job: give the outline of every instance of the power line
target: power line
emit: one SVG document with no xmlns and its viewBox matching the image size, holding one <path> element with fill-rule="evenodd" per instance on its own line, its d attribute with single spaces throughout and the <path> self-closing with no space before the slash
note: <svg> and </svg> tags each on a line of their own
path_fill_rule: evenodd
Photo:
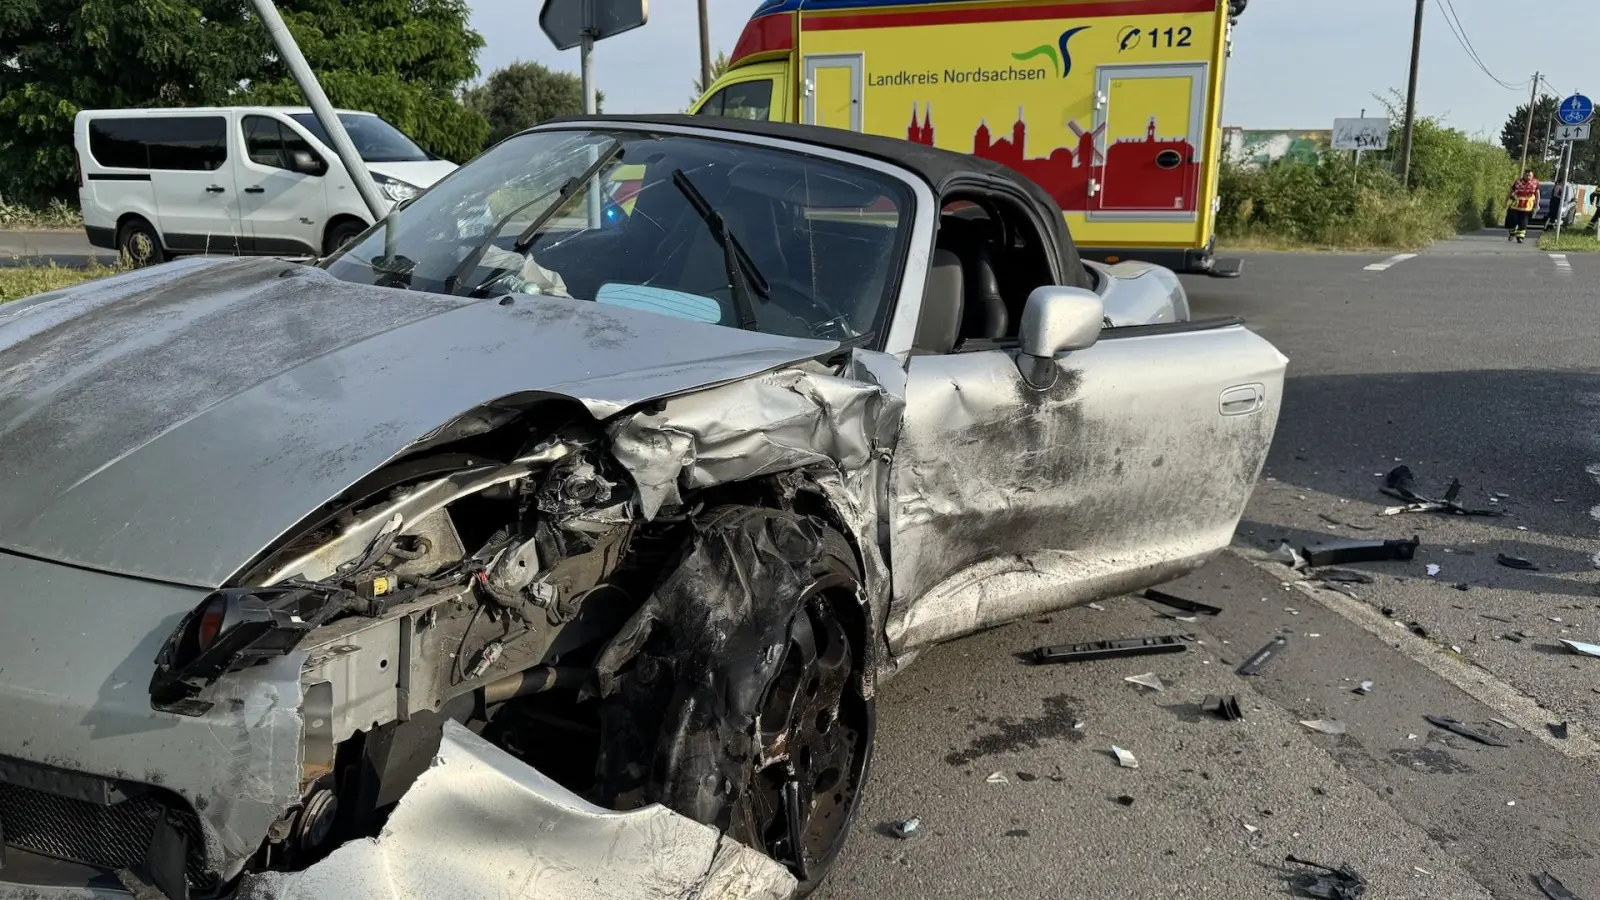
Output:
<svg viewBox="0 0 1600 900">
<path fill-rule="evenodd" d="M 1515 84 L 1507 82 L 1494 75 L 1488 68 L 1474 48 L 1458 15 L 1454 9 L 1452 0 L 1435 0 L 1451 32 L 1473 63 L 1488 77 L 1506 90 L 1520 90 L 1528 81 Z"/>
</svg>

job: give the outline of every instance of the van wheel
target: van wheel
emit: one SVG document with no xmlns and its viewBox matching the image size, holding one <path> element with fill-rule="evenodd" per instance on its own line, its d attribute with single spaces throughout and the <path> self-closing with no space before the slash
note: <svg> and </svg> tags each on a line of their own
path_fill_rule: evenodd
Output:
<svg viewBox="0 0 1600 900">
<path fill-rule="evenodd" d="M 159 235 L 153 227 L 143 219 L 135 217 L 124 223 L 118 233 L 117 246 L 120 255 L 125 262 L 134 267 L 140 267 L 162 263 L 166 256 Z"/>
<path fill-rule="evenodd" d="M 367 226 L 362 222 L 351 220 L 346 220 L 335 225 L 329 229 L 325 240 L 324 255 L 330 255 L 342 249 L 351 242 L 365 230 Z"/>
</svg>

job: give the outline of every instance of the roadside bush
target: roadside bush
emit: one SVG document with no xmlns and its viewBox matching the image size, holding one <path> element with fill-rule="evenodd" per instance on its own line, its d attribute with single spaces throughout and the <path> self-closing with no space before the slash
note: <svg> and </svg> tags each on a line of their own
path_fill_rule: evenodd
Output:
<svg viewBox="0 0 1600 900">
<path fill-rule="evenodd" d="M 4 197 L 0 197 L 0 230 L 59 229 L 70 229 L 81 227 L 82 221 L 80 212 L 76 205 L 53 199 L 44 208 L 35 208 L 7 202 Z"/>
</svg>

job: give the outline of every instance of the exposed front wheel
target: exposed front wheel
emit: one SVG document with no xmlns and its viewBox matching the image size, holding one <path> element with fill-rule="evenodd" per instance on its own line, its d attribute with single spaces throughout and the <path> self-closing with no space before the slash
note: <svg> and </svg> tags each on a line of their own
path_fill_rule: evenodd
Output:
<svg viewBox="0 0 1600 900">
<path fill-rule="evenodd" d="M 141 218 L 131 218 L 118 230 L 117 245 L 121 258 L 129 265 L 136 267 L 158 264 L 164 261 L 165 255 L 160 238 L 154 227 Z"/>
<path fill-rule="evenodd" d="M 342 222 L 329 229 L 325 240 L 324 255 L 330 255 L 343 248 L 366 230 L 366 226 L 360 222 L 351 220 Z"/>
</svg>

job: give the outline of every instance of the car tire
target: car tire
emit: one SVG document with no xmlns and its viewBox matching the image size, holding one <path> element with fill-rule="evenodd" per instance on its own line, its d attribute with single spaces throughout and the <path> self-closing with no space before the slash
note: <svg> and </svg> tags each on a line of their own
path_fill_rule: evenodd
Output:
<svg viewBox="0 0 1600 900">
<path fill-rule="evenodd" d="M 327 232 L 323 252 L 325 256 L 331 255 L 344 247 L 368 228 L 364 223 L 352 220 L 346 220 L 335 225 Z"/>
<path fill-rule="evenodd" d="M 870 769 L 876 722 L 875 695 L 869 690 L 869 663 L 860 570 L 851 546 L 839 532 L 812 523 L 819 539 L 808 565 L 809 577 L 786 616 L 788 641 L 774 667 L 770 665 L 771 647 L 755 642 L 740 645 L 740 651 L 716 658 L 714 668 L 727 675 L 722 682 L 759 697 L 756 734 L 717 732 L 709 753 L 705 694 L 680 688 L 651 712 L 661 716 L 648 766 L 653 773 L 638 800 L 660 803 L 698 821 L 724 829 L 729 836 L 785 865 L 797 879 L 797 898 L 817 890 L 837 862 L 856 816 Z M 697 519 L 697 531 L 740 519 L 797 519 L 794 514 L 754 507 L 717 507 Z M 737 769 L 730 774 L 730 754 L 719 748 L 743 745 Z M 770 671 L 765 685 L 750 685 L 751 672 Z M 737 596 L 750 589 L 746 585 L 729 583 L 726 588 Z M 698 674 L 696 681 L 717 683 L 717 672 Z M 781 534 L 781 528 L 761 527 L 761 534 Z"/>
<path fill-rule="evenodd" d="M 166 256 L 160 236 L 153 226 L 142 218 L 135 217 L 127 220 L 121 227 L 118 232 L 116 245 L 121 259 L 134 268 L 158 264 L 165 261 Z"/>
</svg>

